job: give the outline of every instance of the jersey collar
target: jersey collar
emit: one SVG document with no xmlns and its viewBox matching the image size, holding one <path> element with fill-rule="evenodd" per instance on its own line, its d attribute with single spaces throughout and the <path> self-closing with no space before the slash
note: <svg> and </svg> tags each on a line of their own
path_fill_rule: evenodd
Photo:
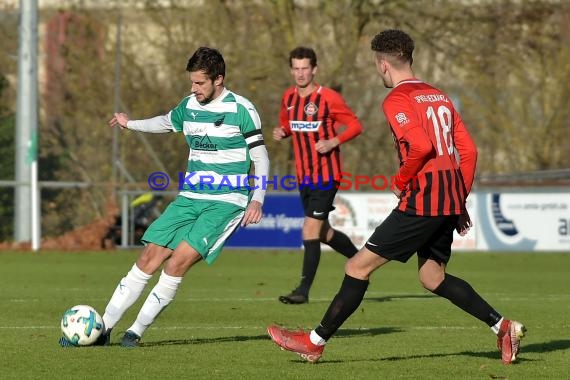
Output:
<svg viewBox="0 0 570 380">
<path fill-rule="evenodd" d="M 424 82 L 420 80 L 415 78 L 409 78 L 411 79 L 406 79 L 401 81 L 394 86 L 394 89 L 402 84 L 411 83 L 422 83 Z"/>
</svg>

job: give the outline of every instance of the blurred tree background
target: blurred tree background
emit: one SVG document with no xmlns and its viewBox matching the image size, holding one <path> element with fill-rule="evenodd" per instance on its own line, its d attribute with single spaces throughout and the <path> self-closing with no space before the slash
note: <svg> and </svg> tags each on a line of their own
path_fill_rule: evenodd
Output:
<svg viewBox="0 0 570 380">
<path fill-rule="evenodd" d="M 0 56 L 0 155 L 1 159 L 0 172 L 0 179 L 14 180 L 15 176 L 15 120 L 16 98 L 15 86 L 17 51 L 17 38 L 18 20 L 9 9 L 5 12 L 0 10 L 0 42 L 2 49 Z M 14 207 L 14 190 L 10 187 L 0 187 L 0 241 L 12 237 L 13 233 Z"/>
<path fill-rule="evenodd" d="M 250 99 L 260 112 L 274 176 L 293 173 L 289 143 L 274 144 L 270 132 L 277 123 L 281 92 L 291 84 L 287 54 L 296 45 L 312 46 L 318 54 L 318 82 L 339 89 L 363 122 L 365 134 L 344 147 L 345 171 L 361 175 L 393 174 L 397 166 L 392 139 L 379 105 L 387 93 L 376 74 L 369 40 L 383 28 L 402 28 L 417 41 L 414 64 L 416 76 L 450 93 L 479 146 L 478 176 L 569 167 L 570 90 L 570 1 L 537 0 L 533 1 L 379 0 L 206 0 L 40 1 L 40 179 L 54 181 L 84 181 L 94 185 L 88 191 L 45 189 L 42 193 L 43 235 L 56 235 L 101 216 L 111 196 L 113 131 L 105 125 L 116 107 L 134 118 L 144 118 L 167 112 L 190 92 L 185 68 L 188 58 L 199 45 L 217 47 L 224 55 L 227 66 L 226 87 Z M 173 178 L 186 167 L 187 149 L 184 139 L 175 134 L 146 136 L 122 130 L 119 139 L 119 158 L 124 169 L 118 177 L 120 187 L 129 187 L 129 176 L 143 188 L 150 172 L 166 170 Z M 0 126 L 1 179 L 14 179 L 14 115 L 16 104 L 17 72 L 18 8 L 0 4 Z M 12 189 L 0 187 L 0 241 L 11 237 Z M 116 77 L 116 58 L 120 56 L 120 77 Z M 121 41 L 117 45 L 117 30 L 120 25 Z M 118 79 L 120 98 L 114 97 Z"/>
</svg>

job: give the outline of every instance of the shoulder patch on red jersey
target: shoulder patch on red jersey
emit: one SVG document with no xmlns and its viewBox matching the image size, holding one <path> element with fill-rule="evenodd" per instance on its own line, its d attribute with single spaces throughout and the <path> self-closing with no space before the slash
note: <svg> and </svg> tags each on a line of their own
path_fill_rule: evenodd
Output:
<svg viewBox="0 0 570 380">
<path fill-rule="evenodd" d="M 400 112 L 395 115 L 396 122 L 397 121 L 400 127 L 402 127 L 411 121 L 409 119 L 404 112 Z"/>
</svg>

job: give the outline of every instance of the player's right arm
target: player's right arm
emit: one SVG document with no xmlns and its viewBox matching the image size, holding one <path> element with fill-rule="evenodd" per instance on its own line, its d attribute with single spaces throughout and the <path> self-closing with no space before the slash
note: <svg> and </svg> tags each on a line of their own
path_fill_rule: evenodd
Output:
<svg viewBox="0 0 570 380">
<path fill-rule="evenodd" d="M 137 120 L 130 120 L 127 114 L 123 113 L 115 113 L 113 117 L 109 122 L 109 126 L 113 127 L 117 125 L 124 129 L 128 129 L 136 131 L 151 133 L 167 133 L 173 131 L 173 127 L 169 120 L 168 115 L 162 115 L 147 119 Z"/>
<path fill-rule="evenodd" d="M 147 119 L 135 120 L 130 120 L 126 113 L 115 113 L 113 117 L 108 123 L 112 127 L 118 125 L 122 128 L 141 132 L 154 133 L 161 133 L 178 132 L 182 131 L 185 111 L 189 97 L 186 97 L 173 109 L 167 115 L 162 115 Z"/>
<path fill-rule="evenodd" d="M 383 102 L 383 110 L 386 118 L 390 125 L 400 152 L 402 155 L 399 169 L 394 178 L 394 183 L 397 189 L 401 192 L 405 190 L 412 180 L 418 176 L 418 174 L 432 154 L 433 147 L 429 138 L 407 96 L 403 94 L 392 94 Z"/>
<path fill-rule="evenodd" d="M 287 107 L 285 101 L 285 94 L 282 98 L 280 111 L 279 118 L 280 126 L 274 128 L 272 135 L 274 140 L 279 141 L 291 135 L 291 132 L 287 110 Z"/>
<path fill-rule="evenodd" d="M 274 140 L 279 141 L 286 137 L 286 132 L 280 127 L 275 127 L 273 130 L 272 135 Z"/>
</svg>

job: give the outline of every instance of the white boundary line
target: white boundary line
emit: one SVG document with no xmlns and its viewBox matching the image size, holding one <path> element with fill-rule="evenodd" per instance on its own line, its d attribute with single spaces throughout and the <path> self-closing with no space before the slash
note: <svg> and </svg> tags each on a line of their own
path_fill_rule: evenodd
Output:
<svg viewBox="0 0 570 380">
<path fill-rule="evenodd" d="M 176 299 L 177 302 L 276 302 L 278 297 L 238 297 L 216 298 L 201 297 L 181 298 Z M 393 301 L 431 301 L 439 297 L 429 294 L 422 295 L 408 294 L 396 295 L 398 294 L 367 294 L 363 301 L 375 302 L 377 298 L 384 298 Z M 492 298 L 503 301 L 535 301 L 539 299 L 544 302 L 555 301 L 564 301 L 570 299 L 570 295 L 545 295 L 534 297 L 514 297 L 506 295 L 500 295 L 486 294 L 486 298 Z M 6 302 L 18 303 L 31 302 L 42 302 L 45 300 L 35 299 L 11 299 Z M 312 302 L 330 302 L 333 298 L 315 298 L 311 297 Z M 92 298 L 90 303 L 100 302 L 107 302 L 108 298 Z"/>
<path fill-rule="evenodd" d="M 484 328 L 484 326 L 478 324 L 471 326 L 408 326 L 404 325 L 400 326 L 384 326 L 380 325 L 372 327 L 351 327 L 341 328 L 340 331 L 345 330 L 354 330 L 365 331 L 383 328 L 397 327 L 403 330 L 422 330 L 426 331 L 433 330 L 439 330 L 443 331 L 450 330 L 474 330 Z M 268 326 L 233 326 L 211 325 L 195 325 L 191 326 L 171 326 L 151 327 L 151 329 L 162 330 L 193 330 L 197 331 L 202 330 L 265 330 Z M 60 326 L 47 326 L 0 326 L 0 330 L 59 330 Z M 540 330 L 545 328 L 545 326 L 532 326 L 533 330 Z M 570 324 L 565 324 L 558 327 L 569 328 Z"/>
</svg>

